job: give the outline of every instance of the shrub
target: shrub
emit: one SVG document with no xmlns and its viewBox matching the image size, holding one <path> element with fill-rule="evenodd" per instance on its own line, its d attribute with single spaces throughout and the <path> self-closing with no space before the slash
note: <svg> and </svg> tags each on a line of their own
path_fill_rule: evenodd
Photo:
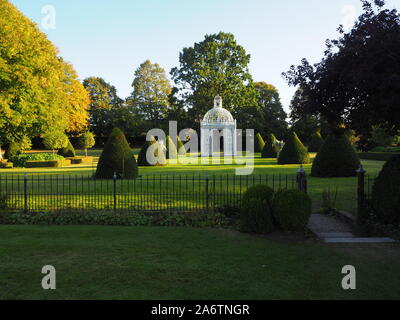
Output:
<svg viewBox="0 0 400 320">
<path fill-rule="evenodd" d="M 319 152 L 314 160 L 312 168 L 311 175 L 315 177 L 348 177 L 356 175 L 356 170 L 359 168 L 360 162 L 359 158 L 354 148 L 350 143 L 348 138 L 342 129 L 336 129 L 328 136 Z"/>
<path fill-rule="evenodd" d="M 183 156 L 187 155 L 186 154 L 186 150 L 183 143 L 179 137 L 177 135 L 177 143 L 178 155 Z"/>
<path fill-rule="evenodd" d="M 274 193 L 273 189 L 265 185 L 257 185 L 251 187 L 243 194 L 242 203 L 240 214 L 240 227 L 243 232 L 249 232 L 261 234 L 266 234 L 270 232 L 274 229 L 274 224 L 271 207 L 272 200 Z"/>
<path fill-rule="evenodd" d="M 263 149 L 265 145 L 265 143 L 260 133 L 258 133 L 257 132 L 256 137 L 255 152 L 262 152 Z"/>
<path fill-rule="evenodd" d="M 138 158 L 138 165 L 141 166 L 158 166 L 165 165 L 166 163 L 165 153 L 166 153 L 162 146 L 156 141 L 154 137 L 149 141 L 146 141 L 142 148 L 141 149 Z"/>
<path fill-rule="evenodd" d="M 177 149 L 174 142 L 172 140 L 168 135 L 166 138 L 166 158 L 169 159 L 177 159 L 178 155 Z"/>
<path fill-rule="evenodd" d="M 87 150 L 88 148 L 92 148 L 95 144 L 95 139 L 93 133 L 92 133 L 88 131 L 88 132 L 83 133 L 79 138 L 78 141 L 79 146 L 86 151 L 85 152 L 86 158 L 87 156 Z"/>
<path fill-rule="evenodd" d="M 44 136 L 43 143 L 45 147 L 53 151 L 54 154 L 54 150 L 63 148 L 67 146 L 69 140 L 68 139 L 64 132 L 58 131 L 49 131 L 51 132 L 47 132 Z"/>
<path fill-rule="evenodd" d="M 324 142 L 324 141 L 319 131 L 316 131 L 312 136 L 308 149 L 309 152 L 319 152 Z"/>
<path fill-rule="evenodd" d="M 284 230 L 291 231 L 295 231 L 304 230 L 309 220 L 311 214 L 312 208 L 312 202 L 310 197 L 305 193 L 299 190 L 282 190 L 276 193 L 273 203 L 273 211 L 274 217 L 280 227 Z"/>
<path fill-rule="evenodd" d="M 40 161 L 55 160 L 55 161 L 64 159 L 64 157 L 57 155 L 54 156 L 50 153 L 30 153 L 28 154 L 22 154 L 15 156 L 10 159 L 13 163 L 15 167 L 26 167 L 27 162 L 30 161 Z"/>
<path fill-rule="evenodd" d="M 10 159 L 17 155 L 18 155 L 21 153 L 21 149 L 19 144 L 16 142 L 11 142 L 8 147 L 4 155 L 5 160 L 6 159 Z"/>
<path fill-rule="evenodd" d="M 361 159 L 368 160 L 387 161 L 391 159 L 394 155 L 400 155 L 400 153 L 396 152 L 360 152 L 362 153 L 358 153 L 359 158 Z"/>
<path fill-rule="evenodd" d="M 279 154 L 278 161 L 279 164 L 306 164 L 310 163 L 309 153 L 308 153 L 307 149 L 300 140 L 295 132 L 292 132 L 289 138 L 286 142 Z"/>
<path fill-rule="evenodd" d="M 67 145 L 59 150 L 57 154 L 60 155 L 64 157 L 75 157 L 76 153 L 75 154 L 75 150 L 71 143 L 69 139 Z"/>
<path fill-rule="evenodd" d="M 400 147 L 387 147 L 379 146 L 381 147 L 376 147 L 371 150 L 371 152 L 386 152 L 391 153 L 389 152 L 396 153 L 400 152 Z"/>
<path fill-rule="evenodd" d="M 52 160 L 36 161 L 38 160 L 32 161 L 27 161 L 25 165 L 26 168 L 34 168 L 53 167 L 62 167 L 66 165 L 70 165 L 71 164 L 71 160 L 67 160 L 63 159 L 65 160 Z"/>
<path fill-rule="evenodd" d="M 371 197 L 372 204 L 376 217 L 378 221 L 387 224 L 400 224 L 400 155 L 393 157 L 385 163 L 373 185 Z"/>
<path fill-rule="evenodd" d="M 9 168 L 7 169 L 13 168 L 13 163 L 11 162 L 6 161 L 8 160 L 0 160 L 0 168 Z"/>
<path fill-rule="evenodd" d="M 277 158 L 278 153 L 280 152 L 280 148 L 279 147 L 276 143 L 277 140 L 273 133 L 267 136 L 264 147 L 263 147 L 261 155 L 262 158 Z"/>
<path fill-rule="evenodd" d="M 118 128 L 114 128 L 111 133 L 106 143 L 98 163 L 95 178 L 102 179 L 112 179 L 115 171 L 118 177 L 133 179 L 137 177 L 138 173 L 137 163 L 132 150 L 129 145 L 123 132 Z"/>
<path fill-rule="evenodd" d="M 75 156 L 77 157 L 72 157 L 66 158 L 71 161 L 71 164 L 92 164 L 93 160 L 93 157 L 89 156 L 88 157 L 82 156 Z"/>
</svg>

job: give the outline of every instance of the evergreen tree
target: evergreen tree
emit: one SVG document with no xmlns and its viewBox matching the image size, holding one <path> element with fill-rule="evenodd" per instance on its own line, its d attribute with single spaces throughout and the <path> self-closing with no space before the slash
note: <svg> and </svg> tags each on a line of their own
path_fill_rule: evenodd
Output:
<svg viewBox="0 0 400 320">
<path fill-rule="evenodd" d="M 300 140 L 295 132 L 292 132 L 289 137 L 279 154 L 278 161 L 279 164 L 306 164 L 310 163 L 309 153 L 308 153 L 307 149 Z"/>
</svg>

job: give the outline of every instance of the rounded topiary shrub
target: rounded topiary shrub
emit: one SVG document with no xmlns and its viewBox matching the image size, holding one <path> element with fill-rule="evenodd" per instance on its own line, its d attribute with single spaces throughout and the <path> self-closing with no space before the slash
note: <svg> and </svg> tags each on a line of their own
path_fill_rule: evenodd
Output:
<svg viewBox="0 0 400 320">
<path fill-rule="evenodd" d="M 311 173 L 312 176 L 317 177 L 348 177 L 356 175 L 356 171 L 360 165 L 360 160 L 356 152 L 342 129 L 336 129 L 328 136 L 313 162 Z"/>
<path fill-rule="evenodd" d="M 257 185 L 249 188 L 243 195 L 240 216 L 240 225 L 241 231 L 262 234 L 270 233 L 274 228 L 274 224 L 271 207 L 274 191 L 269 187 L 265 185 Z"/>
<path fill-rule="evenodd" d="M 123 132 L 118 128 L 114 128 L 111 133 L 105 145 L 99 160 L 94 178 L 103 179 L 112 179 L 115 171 L 118 177 L 131 179 L 137 177 L 138 173 L 138 169 L 135 157 L 134 156 L 133 151 L 130 147 Z"/>
<path fill-rule="evenodd" d="M 312 136 L 310 143 L 308 147 L 308 151 L 311 152 L 319 152 L 324 142 L 324 141 L 319 131 L 316 131 Z"/>
<path fill-rule="evenodd" d="M 299 190 L 293 189 L 295 190 L 282 190 L 276 193 L 273 203 L 273 214 L 275 219 L 280 227 L 284 230 L 291 231 L 295 231 L 304 230 L 308 223 L 311 214 L 312 208 L 312 201 L 310 197 L 304 192 Z"/>
<path fill-rule="evenodd" d="M 178 155 L 178 152 L 175 144 L 169 136 L 167 136 L 166 139 L 166 158 L 169 159 L 177 159 Z"/>
<path fill-rule="evenodd" d="M 145 143 L 142 147 L 139 154 L 138 159 L 138 165 L 141 166 L 158 166 L 165 165 L 166 163 L 166 159 L 165 152 L 166 154 L 165 146 L 163 146 L 156 141 L 154 137 L 149 141 L 146 141 Z"/>
<path fill-rule="evenodd" d="M 11 142 L 6 150 L 5 155 L 4 153 L 4 158 L 6 159 L 10 159 L 15 156 L 21 153 L 19 144 L 16 142 Z"/>
<path fill-rule="evenodd" d="M 372 204 L 376 217 L 381 223 L 390 224 L 400 224 L 400 154 L 389 159 L 384 165 L 373 185 L 371 197 Z"/>
<path fill-rule="evenodd" d="M 63 148 L 59 149 L 58 154 L 64 157 L 75 157 L 76 155 L 76 154 L 75 150 L 70 141 L 69 139 L 67 145 Z"/>
<path fill-rule="evenodd" d="M 262 152 L 263 149 L 265 145 L 265 143 L 260 133 L 257 133 L 256 135 L 255 152 Z"/>
<path fill-rule="evenodd" d="M 283 147 L 279 154 L 278 161 L 279 164 L 306 164 L 310 163 L 309 153 L 307 149 L 300 140 L 295 132 L 292 132 Z"/>
<path fill-rule="evenodd" d="M 178 136 L 176 137 L 177 141 L 177 145 L 178 155 L 183 156 L 187 155 L 186 154 L 186 150 L 184 145 L 180 138 Z"/>
<path fill-rule="evenodd" d="M 278 153 L 280 152 L 280 148 L 279 147 L 276 143 L 277 140 L 273 133 L 267 136 L 264 147 L 262 150 L 261 157 L 264 158 L 277 158 Z"/>
</svg>

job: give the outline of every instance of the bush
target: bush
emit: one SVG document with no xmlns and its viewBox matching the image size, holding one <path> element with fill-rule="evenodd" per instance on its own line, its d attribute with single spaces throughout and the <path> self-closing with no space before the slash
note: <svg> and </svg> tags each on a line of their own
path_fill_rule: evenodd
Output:
<svg viewBox="0 0 400 320">
<path fill-rule="evenodd" d="M 308 147 L 308 151 L 311 152 L 319 152 L 324 142 L 324 141 L 319 131 L 316 131 L 312 136 L 310 143 Z"/>
<path fill-rule="evenodd" d="M 390 160 L 393 156 L 398 155 L 400 155 L 400 153 L 392 152 L 361 152 L 363 153 L 358 153 L 358 155 L 360 159 L 369 160 L 386 161 Z"/>
<path fill-rule="evenodd" d="M 93 157 L 89 156 L 88 157 L 82 156 L 78 156 L 74 157 L 70 157 L 66 159 L 71 161 L 71 164 L 92 164 L 93 160 Z"/>
<path fill-rule="evenodd" d="M 128 143 L 123 132 L 118 128 L 114 128 L 111 133 L 106 143 L 98 163 L 95 178 L 100 179 L 112 179 L 115 172 L 118 177 L 132 179 L 136 178 L 138 174 L 138 167 L 133 152 Z"/>
<path fill-rule="evenodd" d="M 8 160 L 0 160 L 0 168 L 9 168 L 7 169 L 13 168 L 13 163 L 11 162 L 6 161 Z"/>
<path fill-rule="evenodd" d="M 381 147 L 376 147 L 371 150 L 371 152 L 386 152 L 399 153 L 400 151 L 400 147 L 387 147 L 379 146 Z"/>
<path fill-rule="evenodd" d="M 19 144 L 16 142 L 11 142 L 8 147 L 4 155 L 5 160 L 6 159 L 10 159 L 17 155 L 18 155 L 21 153 L 21 149 Z"/>
<path fill-rule="evenodd" d="M 277 140 L 273 133 L 267 136 L 264 147 L 263 147 L 261 155 L 262 158 L 277 158 L 278 153 L 280 152 L 280 148 L 276 143 Z"/>
<path fill-rule="evenodd" d="M 260 234 L 266 234 L 270 232 L 274 229 L 274 224 L 271 207 L 272 200 L 274 193 L 273 189 L 265 185 L 257 185 L 251 187 L 243 194 L 242 203 L 240 214 L 240 227 L 243 232 L 250 232 Z"/>
<path fill-rule="evenodd" d="M 60 149 L 66 147 L 69 141 L 68 137 L 66 136 L 64 132 L 54 130 L 56 131 L 51 131 L 47 132 L 44 136 L 43 143 L 46 148 L 55 151 L 53 150 Z"/>
<path fill-rule="evenodd" d="M 360 160 L 355 150 L 351 144 L 348 138 L 341 129 L 335 130 L 328 136 L 319 152 L 314 160 L 312 168 L 311 175 L 315 177 L 348 177 L 356 175 L 356 171 L 360 165 Z"/>
<path fill-rule="evenodd" d="M 69 139 L 68 142 L 66 146 L 60 149 L 57 153 L 57 154 L 62 156 L 65 157 L 75 157 L 76 155 L 76 154 L 75 150 L 70 141 Z"/>
<path fill-rule="evenodd" d="M 32 161 L 27 161 L 25 165 L 26 168 L 35 168 L 54 167 L 61 167 L 72 164 L 70 160 L 64 160 L 66 159 L 62 160 L 52 160 L 36 161 L 38 160 Z"/>
<path fill-rule="evenodd" d="M 186 150 L 183 143 L 177 135 L 177 145 L 178 155 L 183 156 L 187 155 L 186 154 Z"/>
<path fill-rule="evenodd" d="M 138 165 L 141 166 L 158 166 L 165 165 L 166 163 L 165 152 L 166 154 L 165 150 L 163 150 L 161 145 L 156 141 L 154 137 L 153 136 L 151 141 L 146 141 L 142 148 L 141 148 L 138 159 Z"/>
<path fill-rule="evenodd" d="M 310 163 L 309 153 L 307 149 L 300 140 L 295 132 L 292 132 L 289 138 L 286 142 L 279 154 L 278 161 L 279 164 L 306 164 Z"/>
<path fill-rule="evenodd" d="M 94 134 L 88 131 L 88 132 L 83 133 L 79 138 L 78 141 L 79 146 L 86 151 L 85 152 L 86 158 L 87 156 L 87 150 L 88 148 L 92 148 L 95 144 L 95 141 Z"/>
<path fill-rule="evenodd" d="M 273 211 L 274 217 L 278 224 L 283 230 L 292 231 L 297 231 L 304 230 L 309 220 L 311 214 L 312 208 L 312 202 L 310 197 L 305 193 L 299 190 L 282 190 L 277 192 L 274 198 L 273 205 Z"/>
<path fill-rule="evenodd" d="M 56 160 L 54 161 L 60 160 L 64 160 L 64 157 L 57 155 L 53 156 L 53 154 L 49 153 L 30 153 L 28 154 L 22 154 L 15 156 L 10 159 L 13 163 L 15 167 L 26 167 L 27 162 L 30 161 L 39 161 Z"/>
<path fill-rule="evenodd" d="M 165 144 L 166 150 L 166 158 L 169 159 L 177 159 L 178 155 L 177 149 L 174 142 L 172 140 L 168 135 L 166 138 L 166 146 Z"/>
<path fill-rule="evenodd" d="M 265 143 L 260 133 L 258 133 L 257 132 L 256 137 L 255 152 L 262 152 L 263 148 L 264 150 Z"/>
<path fill-rule="evenodd" d="M 387 224 L 400 224 L 400 155 L 393 157 L 385 163 L 374 184 L 372 190 L 371 198 L 373 208 L 378 221 Z"/>
</svg>

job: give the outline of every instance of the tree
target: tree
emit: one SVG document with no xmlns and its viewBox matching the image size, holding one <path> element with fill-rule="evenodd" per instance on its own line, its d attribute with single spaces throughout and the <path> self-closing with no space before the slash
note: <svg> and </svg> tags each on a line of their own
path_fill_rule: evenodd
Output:
<svg viewBox="0 0 400 320">
<path fill-rule="evenodd" d="M 259 132 L 258 134 L 257 132 L 256 137 L 255 152 L 261 152 L 263 149 L 265 145 L 265 144 L 264 140 Z"/>
<path fill-rule="evenodd" d="M 69 139 L 68 140 L 67 144 L 63 148 L 59 149 L 58 154 L 64 157 L 75 157 L 76 155 L 75 150 L 71 143 Z"/>
<path fill-rule="evenodd" d="M 114 128 L 111 133 L 106 143 L 98 163 L 95 175 L 95 179 L 112 179 L 115 173 L 120 178 L 135 179 L 138 174 L 138 169 L 135 157 L 134 156 L 133 151 L 130 147 L 123 132 L 118 128 Z"/>
<path fill-rule="evenodd" d="M 316 131 L 313 135 L 310 143 L 308 147 L 308 151 L 311 152 L 319 152 L 324 142 L 324 141 L 319 131 Z"/>
<path fill-rule="evenodd" d="M 276 142 L 277 140 L 274 134 L 269 134 L 266 139 L 264 147 L 262 150 L 261 157 L 264 158 L 277 158 L 278 152 L 279 154 L 280 150 L 279 146 L 277 146 Z"/>
<path fill-rule="evenodd" d="M 66 136 L 64 132 L 58 130 L 54 130 L 52 131 L 48 131 L 44 136 L 43 143 L 45 147 L 53 151 L 53 156 L 55 153 L 56 148 L 57 150 L 66 147 L 69 141 L 67 136 Z"/>
<path fill-rule="evenodd" d="M 78 143 L 81 148 L 85 150 L 85 153 L 86 157 L 88 156 L 87 151 L 88 148 L 92 148 L 95 144 L 95 139 L 93 133 L 92 133 L 88 131 L 79 136 Z"/>
<path fill-rule="evenodd" d="M 278 161 L 279 164 L 308 164 L 310 161 L 309 154 L 306 148 L 297 136 L 296 132 L 292 132 L 289 137 L 279 154 Z"/>
<path fill-rule="evenodd" d="M 318 63 L 313 66 L 304 58 L 298 67 L 293 66 L 284 75 L 290 85 L 301 86 L 308 98 L 308 103 L 299 108 L 302 112 L 325 118 L 331 124 L 335 126 L 344 123 L 358 132 L 368 135 L 373 125 L 384 125 L 387 130 L 394 133 L 400 129 L 400 110 L 397 105 L 400 100 L 400 56 L 397 51 L 400 46 L 400 15 L 396 9 L 390 10 L 384 8 L 385 2 L 381 0 L 368 1 L 362 0 L 363 12 L 350 32 L 345 33 L 342 26 L 338 28 L 340 35 L 337 40 L 328 40 L 324 58 Z"/>
<path fill-rule="evenodd" d="M 191 47 L 184 48 L 179 57 L 180 66 L 171 70 L 171 75 L 176 87 L 179 89 L 179 95 L 184 102 L 191 118 L 198 122 L 213 104 L 214 97 L 218 95 L 222 96 L 224 101 L 224 106 L 235 115 L 240 108 L 247 106 L 258 106 L 257 93 L 254 87 L 252 78 L 249 72 L 248 65 L 250 61 L 250 57 L 242 46 L 238 45 L 233 35 L 229 33 L 220 32 L 219 34 L 206 35 L 203 41 L 196 43 Z M 239 125 L 242 119 L 238 119 Z"/>
<path fill-rule="evenodd" d="M 373 126 L 372 128 L 371 139 L 371 143 L 373 147 L 384 146 L 390 146 L 399 142 L 400 140 L 399 138 L 400 132 L 396 135 L 388 134 L 386 130 L 380 126 Z"/>
<path fill-rule="evenodd" d="M 127 101 L 127 105 L 137 109 L 140 116 L 149 121 L 153 125 L 155 125 L 162 120 L 166 118 L 168 109 L 169 95 L 171 94 L 172 88 L 163 68 L 159 65 L 157 63 L 153 64 L 147 59 L 135 72 L 135 77 L 132 84 L 133 91 Z"/>
</svg>

